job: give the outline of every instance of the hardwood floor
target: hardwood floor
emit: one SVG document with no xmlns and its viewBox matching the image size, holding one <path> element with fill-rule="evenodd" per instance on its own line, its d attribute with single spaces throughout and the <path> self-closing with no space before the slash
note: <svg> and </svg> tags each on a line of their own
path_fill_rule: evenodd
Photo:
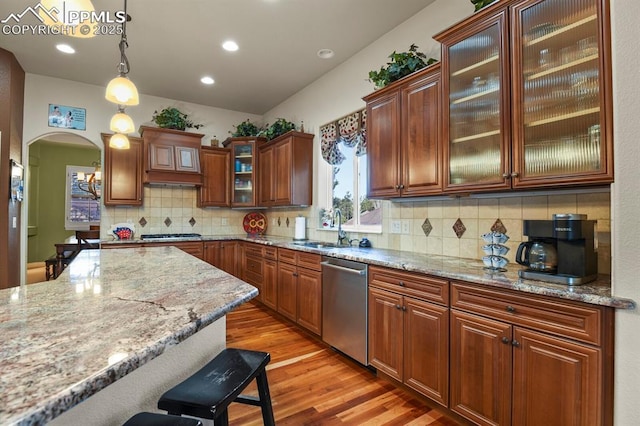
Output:
<svg viewBox="0 0 640 426">
<path fill-rule="evenodd" d="M 257 303 L 248 303 L 227 315 L 227 346 L 264 351 L 271 353 L 271 361 L 268 367 L 268 378 L 275 418 L 277 425 L 424 425 L 440 426 L 459 424 L 437 409 L 432 409 L 414 396 L 375 376 L 373 372 L 335 351 L 325 344 L 300 330 Z M 229 409 L 230 425 L 263 425 L 259 408 L 232 403 Z M 251 384 L 245 394 L 257 395 L 255 384 Z"/>
</svg>

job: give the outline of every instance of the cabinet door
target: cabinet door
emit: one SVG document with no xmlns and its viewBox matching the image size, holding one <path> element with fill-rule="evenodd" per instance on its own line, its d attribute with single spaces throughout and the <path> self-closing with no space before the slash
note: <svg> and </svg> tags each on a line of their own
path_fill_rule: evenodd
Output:
<svg viewBox="0 0 640 426">
<path fill-rule="evenodd" d="M 117 206 L 121 205 L 136 206 L 141 206 L 143 190 L 142 185 L 142 173 L 143 165 L 142 161 L 143 149 L 142 139 L 130 137 L 130 148 L 126 150 L 110 148 L 108 142 L 111 135 L 102 134 L 105 147 L 105 161 L 103 183 L 103 198 L 105 206 Z"/>
<path fill-rule="evenodd" d="M 404 318 L 404 383 L 410 387 L 445 406 L 448 406 L 449 356 L 449 312 L 448 308 L 405 297 L 404 302 L 405 313 Z"/>
<path fill-rule="evenodd" d="M 368 190 L 367 197 L 372 198 L 400 197 L 400 103 L 400 93 L 396 90 L 386 94 L 367 103 L 367 132 Z"/>
<path fill-rule="evenodd" d="M 513 70 L 514 118 L 514 170 L 517 174 L 513 182 L 513 187 L 547 186 L 577 183 L 608 183 L 613 181 L 611 135 L 610 64 L 603 53 L 609 51 L 608 31 L 602 21 L 603 13 L 609 2 L 594 0 L 565 1 L 561 0 L 530 0 L 521 2 L 512 9 Z"/>
<path fill-rule="evenodd" d="M 261 148 L 258 161 L 259 167 L 259 206 L 272 206 L 274 199 L 274 195 L 273 185 L 274 179 L 272 175 L 274 168 L 274 153 L 273 146 Z"/>
<path fill-rule="evenodd" d="M 303 327 L 320 336 L 322 332 L 322 273 L 304 268 L 297 268 L 297 298 L 298 302 L 297 323 Z"/>
<path fill-rule="evenodd" d="M 507 34 L 506 9 L 502 9 L 493 15 L 465 26 L 463 32 L 460 28 L 442 40 L 442 67 L 444 100 L 443 105 L 443 127 L 445 155 L 445 185 L 448 192 L 475 190 L 493 190 L 510 188 L 510 147 L 511 137 L 510 124 L 509 56 Z"/>
<path fill-rule="evenodd" d="M 262 301 L 266 306 L 274 310 L 278 310 L 278 263 L 274 260 L 265 259 L 263 266 Z"/>
<path fill-rule="evenodd" d="M 420 196 L 442 192 L 441 177 L 441 163 L 442 159 L 440 118 L 442 113 L 441 106 L 440 74 L 438 66 L 437 71 L 432 72 L 427 76 L 409 84 L 402 92 L 402 145 L 401 149 L 402 163 L 402 171 L 401 188 L 403 196 Z"/>
<path fill-rule="evenodd" d="M 368 332 L 369 336 L 368 349 L 369 363 L 386 374 L 402 382 L 403 376 L 403 325 L 402 296 L 386 291 L 369 288 L 369 328 Z"/>
<path fill-rule="evenodd" d="M 226 241 L 224 242 L 220 242 L 220 268 L 226 272 L 232 275 L 237 275 L 237 258 L 238 242 L 234 241 Z"/>
<path fill-rule="evenodd" d="M 600 349 L 516 327 L 514 331 L 514 338 L 517 343 L 514 349 L 513 425 L 519 425 L 598 425 L 603 424 L 602 383 L 601 370 L 602 358 Z"/>
<path fill-rule="evenodd" d="M 278 291 L 277 289 L 278 304 L 277 308 L 278 312 L 295 322 L 297 319 L 297 301 L 296 266 L 284 263 L 278 263 Z"/>
<path fill-rule="evenodd" d="M 289 139 L 277 143 L 274 148 L 274 168 L 272 172 L 273 185 L 272 186 L 274 193 L 274 205 L 291 205 L 292 172 L 293 152 L 293 141 L 290 137 Z"/>
<path fill-rule="evenodd" d="M 216 241 L 204 241 L 203 246 L 204 260 L 208 263 L 220 269 L 220 243 Z"/>
<path fill-rule="evenodd" d="M 188 147 L 175 147 L 176 165 L 176 171 L 187 172 L 200 172 L 199 156 L 199 152 L 196 148 Z"/>
<path fill-rule="evenodd" d="M 154 170 L 169 171 L 175 171 L 176 169 L 175 163 L 174 146 L 158 143 L 149 143 L 150 165 L 150 169 Z"/>
<path fill-rule="evenodd" d="M 255 193 L 256 189 L 255 168 L 256 148 L 255 141 L 248 140 L 235 142 L 231 144 L 233 167 L 233 177 L 232 205 L 242 207 L 255 206 L 256 200 Z"/>
<path fill-rule="evenodd" d="M 198 207 L 209 207 L 213 206 L 220 207 L 226 207 L 230 206 L 230 151 L 227 149 L 203 147 L 201 152 L 203 180 L 203 184 L 199 189 Z"/>
<path fill-rule="evenodd" d="M 450 408 L 478 425 L 509 425 L 511 421 L 512 345 L 511 347 L 512 331 L 510 324 L 452 310 L 451 314 L 450 355 Z"/>
</svg>

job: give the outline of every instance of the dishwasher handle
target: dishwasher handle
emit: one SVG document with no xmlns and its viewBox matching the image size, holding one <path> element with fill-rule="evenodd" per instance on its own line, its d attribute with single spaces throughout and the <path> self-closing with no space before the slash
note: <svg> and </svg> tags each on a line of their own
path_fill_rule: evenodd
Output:
<svg viewBox="0 0 640 426">
<path fill-rule="evenodd" d="M 366 274 L 366 270 L 362 270 L 354 269 L 346 267 L 333 264 L 328 261 L 324 261 L 320 263 L 323 266 L 340 270 L 341 271 L 358 275 L 364 275 Z"/>
</svg>

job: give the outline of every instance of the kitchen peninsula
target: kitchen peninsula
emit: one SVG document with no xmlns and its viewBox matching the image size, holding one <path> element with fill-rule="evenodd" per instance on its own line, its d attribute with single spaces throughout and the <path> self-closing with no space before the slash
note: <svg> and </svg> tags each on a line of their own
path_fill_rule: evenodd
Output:
<svg viewBox="0 0 640 426">
<path fill-rule="evenodd" d="M 88 424 L 103 424 L 106 419 L 121 423 L 135 412 L 154 407 L 157 396 L 208 361 L 225 346 L 225 314 L 257 295 L 256 288 L 173 247 L 83 250 L 57 280 L 0 291 L 0 333 L 3 337 L 0 355 L 0 424 L 64 424 L 72 424 L 82 419 Z"/>
</svg>

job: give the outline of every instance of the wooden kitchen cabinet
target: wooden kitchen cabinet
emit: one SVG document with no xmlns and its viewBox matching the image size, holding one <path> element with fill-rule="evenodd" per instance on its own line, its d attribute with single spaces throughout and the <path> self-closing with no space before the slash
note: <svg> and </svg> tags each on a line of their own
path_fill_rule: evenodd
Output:
<svg viewBox="0 0 640 426">
<path fill-rule="evenodd" d="M 321 259 L 320 255 L 279 248 L 278 253 L 278 269 L 277 308 L 278 312 L 310 331 L 318 335 L 322 334 L 322 284 Z"/>
<path fill-rule="evenodd" d="M 612 395 L 613 313 L 611 308 L 595 306 L 502 290 L 493 289 L 471 284 L 456 282 L 451 284 L 451 390 L 450 409 L 479 425 L 544 424 L 612 425 Z"/>
<path fill-rule="evenodd" d="M 208 263 L 232 275 L 237 276 L 237 252 L 239 243 L 236 241 L 205 241 L 203 249 L 204 253 L 204 260 Z"/>
<path fill-rule="evenodd" d="M 202 147 L 200 156 L 203 176 L 203 183 L 199 190 L 198 207 L 231 207 L 230 187 L 231 171 L 230 167 L 231 163 L 231 151 L 227 149 L 211 147 Z"/>
<path fill-rule="evenodd" d="M 295 131 L 290 131 L 271 141 L 259 148 L 259 184 L 260 188 L 259 205 L 263 207 L 288 206 L 307 206 L 312 204 L 313 149 L 313 141 L 314 135 Z"/>
<path fill-rule="evenodd" d="M 364 98 L 367 104 L 368 198 L 395 198 L 405 196 L 423 196 L 441 193 L 442 145 L 440 120 L 441 110 L 440 64 L 437 63 L 389 85 Z"/>
<path fill-rule="evenodd" d="M 499 1 L 433 37 L 442 43 L 444 174 L 445 192 L 471 192 L 526 188 L 603 184 L 613 182 L 611 116 L 611 68 L 609 50 L 608 2 L 599 0 L 583 0 L 572 2 L 557 0 Z"/>
<path fill-rule="evenodd" d="M 240 243 L 242 248 L 241 261 L 241 279 L 258 288 L 259 294 L 256 299 L 272 309 L 277 310 L 277 248 L 253 243 L 244 242 Z"/>
<path fill-rule="evenodd" d="M 143 166 L 142 158 L 143 152 L 143 144 L 141 138 L 129 137 L 130 145 L 130 149 L 116 149 L 109 147 L 109 140 L 112 134 L 101 134 L 104 145 L 104 161 L 102 187 L 103 188 L 102 197 L 105 206 L 141 206 L 143 203 L 143 188 L 142 184 Z"/>
<path fill-rule="evenodd" d="M 163 183 L 180 184 L 201 185 L 203 181 L 200 165 L 200 155 L 202 134 L 164 128 L 141 126 L 140 131 L 143 140 L 144 150 L 144 168 L 145 172 L 143 178 L 144 183 Z"/>
<path fill-rule="evenodd" d="M 260 137 L 236 137 L 227 139 L 223 145 L 231 150 L 231 180 L 232 184 L 231 199 L 231 207 L 253 207 L 257 205 L 258 182 L 258 173 L 256 169 L 258 164 L 257 154 L 258 148 L 266 142 L 266 138 Z"/>
<path fill-rule="evenodd" d="M 444 406 L 448 406 L 449 372 L 449 360 L 448 356 L 449 332 L 448 282 L 437 278 L 372 266 L 369 269 L 369 363 L 380 371 Z"/>
</svg>

